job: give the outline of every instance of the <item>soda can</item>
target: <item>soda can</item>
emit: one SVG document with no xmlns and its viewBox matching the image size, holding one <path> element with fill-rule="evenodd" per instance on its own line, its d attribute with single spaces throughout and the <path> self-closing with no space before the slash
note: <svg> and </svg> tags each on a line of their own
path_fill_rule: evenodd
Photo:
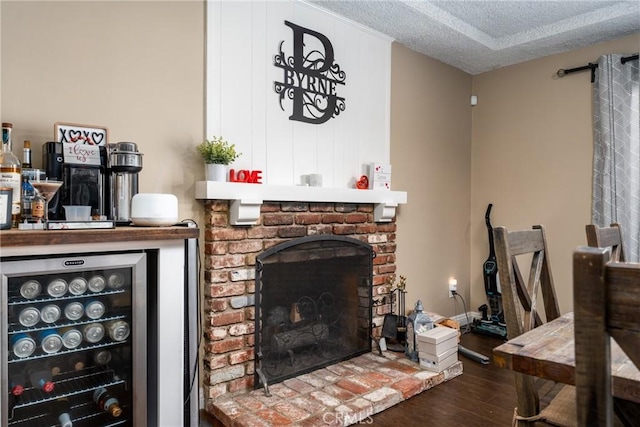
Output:
<svg viewBox="0 0 640 427">
<path fill-rule="evenodd" d="M 100 341 L 104 338 L 104 332 L 105 334 L 104 326 L 100 323 L 93 323 L 86 325 L 83 329 L 83 335 L 85 340 L 89 343 L 96 343 Z"/>
<path fill-rule="evenodd" d="M 82 342 L 83 338 L 83 334 L 78 329 L 72 328 L 64 328 L 59 331 L 62 333 L 62 342 L 64 347 L 68 349 L 74 349 L 78 347 Z"/>
<path fill-rule="evenodd" d="M 62 279 L 58 278 L 53 280 L 48 284 L 47 289 L 47 293 L 52 297 L 57 298 L 61 297 L 65 295 L 68 289 L 68 285 L 66 281 Z"/>
<path fill-rule="evenodd" d="M 119 289 L 123 286 L 124 286 L 125 281 L 124 276 L 120 273 L 113 273 L 108 277 L 107 286 L 111 289 Z"/>
<path fill-rule="evenodd" d="M 105 289 L 106 285 L 106 281 L 104 277 L 100 275 L 96 275 L 92 277 L 91 277 L 88 282 L 88 288 L 91 292 L 98 293 L 96 292 L 101 292 Z"/>
<path fill-rule="evenodd" d="M 56 329 L 51 329 L 42 331 L 40 335 L 41 347 L 44 352 L 48 354 L 56 353 L 62 349 L 63 345 L 62 338 L 58 333 Z"/>
<path fill-rule="evenodd" d="M 54 304 L 49 304 L 41 308 L 40 317 L 43 322 L 51 324 L 57 322 L 60 318 L 62 313 L 60 307 Z"/>
<path fill-rule="evenodd" d="M 85 306 L 85 313 L 87 317 L 94 320 L 98 319 L 103 316 L 105 312 L 105 308 L 104 304 L 100 301 L 96 300 L 93 300 L 88 302 Z"/>
<path fill-rule="evenodd" d="M 36 348 L 36 344 L 35 340 L 25 333 L 20 333 L 14 335 L 11 340 L 12 348 L 14 355 L 20 358 L 25 358 L 31 356 L 34 352 Z"/>
<path fill-rule="evenodd" d="M 40 283 L 36 280 L 28 280 L 21 285 L 20 290 L 20 294 L 26 299 L 35 299 L 41 292 L 42 288 Z"/>
<path fill-rule="evenodd" d="M 98 366 L 102 366 L 106 365 L 111 361 L 112 357 L 111 351 L 107 350 L 101 350 L 94 353 L 93 358 L 94 363 Z"/>
<path fill-rule="evenodd" d="M 130 328 L 129 324 L 125 321 L 121 320 L 114 320 L 106 323 L 106 327 L 109 337 L 114 341 L 124 341 L 129 337 L 130 333 Z"/>
<path fill-rule="evenodd" d="M 19 314 L 18 319 L 20 324 L 26 327 L 31 327 L 36 325 L 40 321 L 41 315 L 40 311 L 35 307 L 27 307 L 22 310 Z"/>
<path fill-rule="evenodd" d="M 68 320 L 75 321 L 81 319 L 84 314 L 84 307 L 81 303 L 76 301 L 70 303 L 65 306 L 64 311 L 65 316 Z"/>
<path fill-rule="evenodd" d="M 68 286 L 69 292 L 73 295 L 78 296 L 84 294 L 88 288 L 88 284 L 87 280 L 82 277 L 77 277 L 70 281 Z"/>
</svg>

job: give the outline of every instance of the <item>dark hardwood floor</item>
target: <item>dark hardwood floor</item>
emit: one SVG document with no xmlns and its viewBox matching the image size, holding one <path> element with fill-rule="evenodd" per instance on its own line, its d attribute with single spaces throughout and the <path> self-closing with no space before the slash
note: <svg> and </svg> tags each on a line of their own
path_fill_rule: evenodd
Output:
<svg viewBox="0 0 640 427">
<path fill-rule="evenodd" d="M 463 374 L 373 416 L 370 425 L 378 427 L 392 427 L 435 426 L 440 427 L 511 426 L 516 399 L 513 375 L 511 371 L 496 367 L 492 363 L 484 365 L 460 355 L 459 359 L 463 361 Z M 471 333 L 461 336 L 461 345 L 492 358 L 492 349 L 504 341 L 500 339 Z"/>
</svg>

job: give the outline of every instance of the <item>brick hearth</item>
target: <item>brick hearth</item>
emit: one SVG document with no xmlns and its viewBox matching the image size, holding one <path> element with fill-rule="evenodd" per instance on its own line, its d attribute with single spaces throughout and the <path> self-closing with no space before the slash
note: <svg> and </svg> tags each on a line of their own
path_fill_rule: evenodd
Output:
<svg viewBox="0 0 640 427">
<path fill-rule="evenodd" d="M 265 427 L 277 425 L 284 425 L 297 427 L 344 426 L 355 424 L 371 424 L 371 416 L 429 389 L 462 373 L 462 362 L 457 362 L 439 374 L 420 369 L 417 363 L 410 361 L 400 354 L 385 351 L 383 357 L 370 353 L 270 386 L 271 397 L 267 397 L 262 389 L 217 399 L 209 408 L 210 412 L 227 427 Z"/>
</svg>

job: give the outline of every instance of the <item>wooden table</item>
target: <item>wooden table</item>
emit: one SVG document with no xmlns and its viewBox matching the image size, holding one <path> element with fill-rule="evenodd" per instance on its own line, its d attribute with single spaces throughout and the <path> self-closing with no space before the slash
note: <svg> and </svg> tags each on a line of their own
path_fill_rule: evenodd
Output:
<svg viewBox="0 0 640 427">
<path fill-rule="evenodd" d="M 493 360 L 497 366 L 518 372 L 567 384 L 575 385 L 574 324 L 573 313 L 569 313 L 519 336 L 493 349 Z M 640 372 L 612 339 L 611 351 L 613 396 L 640 403 Z"/>
</svg>

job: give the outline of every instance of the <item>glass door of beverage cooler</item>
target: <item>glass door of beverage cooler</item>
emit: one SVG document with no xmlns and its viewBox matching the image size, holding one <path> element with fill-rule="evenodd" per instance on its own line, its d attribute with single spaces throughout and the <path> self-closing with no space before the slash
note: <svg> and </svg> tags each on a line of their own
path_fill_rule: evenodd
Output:
<svg viewBox="0 0 640 427">
<path fill-rule="evenodd" d="M 0 328 L 2 332 L 0 425 L 4 427 L 69 426 L 146 426 L 146 289 L 147 285 L 146 254 L 139 252 L 115 254 L 18 259 L 7 258 L 1 260 Z"/>
</svg>

